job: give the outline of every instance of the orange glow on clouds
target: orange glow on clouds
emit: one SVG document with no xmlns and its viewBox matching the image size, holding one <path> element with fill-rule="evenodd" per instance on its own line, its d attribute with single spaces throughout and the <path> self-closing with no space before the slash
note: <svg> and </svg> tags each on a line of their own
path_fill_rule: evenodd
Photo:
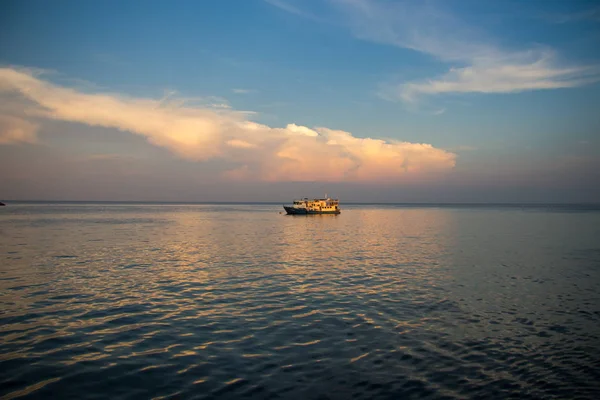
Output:
<svg viewBox="0 0 600 400">
<path fill-rule="evenodd" d="M 0 68 L 0 113 L 4 114 L 0 119 L 0 144 L 35 141 L 36 125 L 26 120 L 25 115 L 105 127 L 144 136 L 151 144 L 169 149 L 173 153 L 188 160 L 197 161 L 220 159 L 237 166 L 222 172 L 229 179 L 280 181 L 397 181 L 417 180 L 422 176 L 451 169 L 455 164 L 456 154 L 425 144 L 355 137 L 349 132 L 319 127 L 313 129 L 291 123 L 284 128 L 275 128 L 249 121 L 246 113 L 225 109 L 214 109 L 152 99 L 130 97 L 117 94 L 86 93 L 51 83 L 28 70 L 11 68 Z M 11 115 L 8 97 L 16 94 L 27 101 L 24 115 Z"/>
</svg>

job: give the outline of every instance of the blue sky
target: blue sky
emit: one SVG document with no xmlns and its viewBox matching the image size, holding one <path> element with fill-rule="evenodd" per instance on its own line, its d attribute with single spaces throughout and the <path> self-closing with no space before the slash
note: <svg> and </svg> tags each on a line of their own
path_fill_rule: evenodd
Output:
<svg viewBox="0 0 600 400">
<path fill-rule="evenodd" d="M 291 196 L 317 196 L 327 187 L 354 201 L 600 201 L 600 83 L 600 7 L 596 1 L 477 1 L 257 0 L 223 1 L 102 1 L 4 1 L 0 7 L 0 60 L 4 74 L 0 83 L 0 179 L 6 199 L 180 200 L 284 200 Z"/>
</svg>

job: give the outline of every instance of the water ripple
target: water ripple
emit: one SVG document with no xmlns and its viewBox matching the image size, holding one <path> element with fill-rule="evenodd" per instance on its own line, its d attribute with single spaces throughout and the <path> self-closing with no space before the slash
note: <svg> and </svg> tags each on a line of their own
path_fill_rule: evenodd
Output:
<svg viewBox="0 0 600 400">
<path fill-rule="evenodd" d="M 0 394 L 4 398 L 28 397 L 189 398 L 494 398 L 596 398 L 599 391 L 600 339 L 598 213 L 534 212 L 524 210 L 356 207 L 334 218 L 286 218 L 271 206 L 53 205 L 50 210 L 41 205 L 28 205 L 0 215 L 0 224 L 6 240 L 0 243 L 0 257 L 5 257 L 0 274 Z M 563 227 L 578 226 L 576 234 Z"/>
</svg>

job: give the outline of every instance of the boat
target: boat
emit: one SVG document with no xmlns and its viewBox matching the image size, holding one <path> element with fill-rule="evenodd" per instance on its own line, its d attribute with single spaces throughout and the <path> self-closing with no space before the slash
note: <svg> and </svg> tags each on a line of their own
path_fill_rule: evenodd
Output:
<svg viewBox="0 0 600 400">
<path fill-rule="evenodd" d="M 338 199 L 332 199 L 326 196 L 326 198 L 316 199 L 311 199 L 305 198 L 298 200 L 294 200 L 291 206 L 282 205 L 288 215 L 302 215 L 325 214 L 340 214 L 341 212 Z"/>
<path fill-rule="evenodd" d="M 0 201 L 0 206 L 5 206 L 5 204 L 1 202 Z"/>
</svg>

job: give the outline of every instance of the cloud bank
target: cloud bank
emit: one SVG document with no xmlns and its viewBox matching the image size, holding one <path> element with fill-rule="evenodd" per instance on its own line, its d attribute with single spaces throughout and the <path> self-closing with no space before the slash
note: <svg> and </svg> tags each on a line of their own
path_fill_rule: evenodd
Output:
<svg viewBox="0 0 600 400">
<path fill-rule="evenodd" d="M 4 144 L 20 141 L 35 142 L 35 125 L 28 118 L 60 120 L 115 129 L 143 136 L 152 144 L 165 148 L 177 155 L 191 161 L 221 160 L 225 166 L 224 175 L 230 179 L 274 181 L 342 181 L 399 182 L 418 181 L 454 167 L 456 154 L 426 144 L 355 137 L 349 132 L 319 127 L 313 129 L 289 123 L 285 128 L 275 128 L 247 120 L 247 113 L 228 109 L 186 104 L 171 98 L 153 99 L 132 97 L 111 93 L 86 93 L 45 81 L 39 73 L 17 68 L 0 68 L 0 112 L 4 112 L 0 134 Z M 6 115 L 16 95 L 23 104 L 26 116 Z"/>
</svg>

